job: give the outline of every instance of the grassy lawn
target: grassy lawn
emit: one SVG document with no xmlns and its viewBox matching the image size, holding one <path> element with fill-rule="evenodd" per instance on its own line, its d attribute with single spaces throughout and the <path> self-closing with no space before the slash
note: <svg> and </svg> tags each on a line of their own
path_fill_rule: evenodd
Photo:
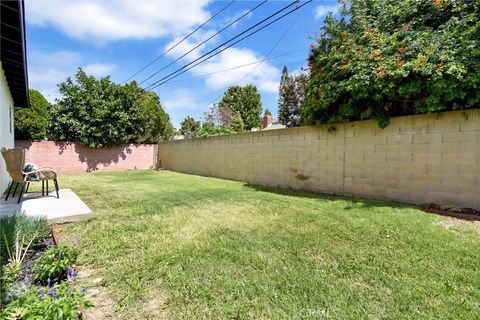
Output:
<svg viewBox="0 0 480 320">
<path fill-rule="evenodd" d="M 81 239 L 80 264 L 97 278 L 90 290 L 104 289 L 117 315 L 124 319 L 168 318 L 173 319 L 320 319 L 381 319 L 477 319 L 480 314 L 480 232 L 470 223 L 463 222 L 447 228 L 440 223 L 449 219 L 424 213 L 408 206 L 391 203 L 339 197 L 335 198 L 252 187 L 242 183 L 169 172 L 141 171 L 69 175 L 60 178 L 60 188 L 72 188 L 94 211 L 96 217 L 90 221 L 62 226 L 61 234 L 73 239 L 78 235 Z"/>
</svg>

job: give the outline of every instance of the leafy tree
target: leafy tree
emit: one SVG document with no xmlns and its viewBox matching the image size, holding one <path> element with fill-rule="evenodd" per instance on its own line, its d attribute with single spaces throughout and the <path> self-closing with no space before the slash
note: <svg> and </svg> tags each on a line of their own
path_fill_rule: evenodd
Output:
<svg viewBox="0 0 480 320">
<path fill-rule="evenodd" d="M 282 72 L 279 89 L 278 114 L 279 122 L 287 126 L 297 126 L 301 124 L 301 111 L 304 106 L 305 98 L 305 86 L 307 79 L 305 75 L 296 76 L 288 74 L 288 70 L 286 66 L 284 66 Z"/>
<path fill-rule="evenodd" d="M 260 95 L 256 87 L 252 85 L 248 85 L 244 86 L 230 86 L 227 90 L 219 103 L 219 108 L 229 108 L 233 111 L 239 113 L 244 125 L 244 129 L 249 130 L 260 126 L 261 122 L 261 118 L 262 104 Z"/>
<path fill-rule="evenodd" d="M 307 99 L 303 114 L 308 123 L 331 123 L 362 119 L 376 119 L 381 128 L 388 125 L 390 116 L 470 108 L 480 106 L 480 33 L 479 24 L 480 0 L 411 0 L 407 1 L 389 0 L 343 0 L 339 19 L 327 15 L 321 35 L 317 40 L 317 46 L 313 46 L 309 59 L 310 77 L 307 87 Z"/>
<path fill-rule="evenodd" d="M 139 127 L 137 129 L 134 141 L 138 143 L 155 143 L 161 140 L 167 140 L 174 136 L 175 130 L 170 121 L 170 117 L 164 110 L 160 103 L 157 93 L 145 91 L 137 86 L 135 82 L 133 82 L 125 87 L 131 89 L 133 96 L 130 98 L 139 103 L 140 107 L 138 118 Z"/>
<path fill-rule="evenodd" d="M 231 108 L 225 104 L 215 104 L 211 107 L 209 112 L 205 114 L 205 121 L 202 127 L 211 127 L 209 128 L 217 127 L 230 128 L 237 132 L 243 131 L 244 127 L 244 123 L 239 112 L 235 111 Z"/>
<path fill-rule="evenodd" d="M 238 132 L 232 128 L 228 127 L 224 127 L 216 126 L 215 127 L 203 126 L 203 127 L 197 130 L 196 132 L 196 136 L 199 137 L 205 137 L 223 135 L 234 134 Z"/>
<path fill-rule="evenodd" d="M 264 115 L 264 116 L 268 116 L 266 115 L 271 116 L 272 116 L 272 114 L 268 108 L 266 110 L 265 108 Z"/>
<path fill-rule="evenodd" d="M 193 117 L 188 116 L 179 124 L 181 125 L 180 132 L 185 138 L 193 138 L 197 136 L 197 132 L 200 128 L 200 121 L 196 121 Z"/>
<path fill-rule="evenodd" d="M 168 139 L 173 133 L 173 128 L 170 123 L 169 118 L 160 104 L 158 96 L 152 92 L 148 92 L 138 87 L 135 82 L 124 85 L 114 84 L 108 76 L 98 80 L 92 76 L 89 76 L 80 68 L 75 76 L 75 81 L 69 77 L 65 82 L 59 84 L 59 90 L 62 96 L 52 108 L 49 113 L 49 133 L 53 139 L 63 141 L 78 141 L 90 147 L 105 147 L 127 143 L 155 143 L 162 139 Z"/>
<path fill-rule="evenodd" d="M 15 127 L 15 138 L 28 140 L 30 139 L 37 140 L 41 140 L 46 137 L 48 124 L 48 115 L 49 103 L 41 93 L 34 89 L 29 89 L 29 97 L 30 107 L 15 107 L 14 113 Z"/>
</svg>

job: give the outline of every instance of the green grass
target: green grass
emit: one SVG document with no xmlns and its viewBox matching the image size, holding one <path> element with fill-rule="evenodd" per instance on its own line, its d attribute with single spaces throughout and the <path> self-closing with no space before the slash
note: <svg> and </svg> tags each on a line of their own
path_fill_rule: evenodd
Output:
<svg viewBox="0 0 480 320">
<path fill-rule="evenodd" d="M 449 219 L 425 213 L 408 206 L 394 203 L 337 197 L 329 197 L 253 187 L 243 183 L 162 171 L 128 171 L 124 172 L 71 175 L 60 177 L 61 188 L 72 188 L 94 211 L 95 218 L 87 222 L 65 225 L 61 233 L 74 239 L 78 234 L 81 239 L 80 264 L 86 266 L 102 280 L 98 285 L 106 288 L 118 316 L 125 319 L 165 318 L 178 319 L 317 319 L 321 318 L 338 319 L 477 319 L 480 314 L 480 234 L 473 224 L 464 222 L 448 229 L 437 223 Z"/>
</svg>

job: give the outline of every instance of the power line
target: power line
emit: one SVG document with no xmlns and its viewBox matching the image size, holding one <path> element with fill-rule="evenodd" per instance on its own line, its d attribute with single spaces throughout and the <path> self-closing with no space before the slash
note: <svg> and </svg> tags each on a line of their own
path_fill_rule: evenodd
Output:
<svg viewBox="0 0 480 320">
<path fill-rule="evenodd" d="M 248 15 L 267 2 L 269 0 L 264 0 L 264 1 L 254 7 L 239 17 L 232 21 L 224 27 L 208 38 L 195 46 L 185 53 L 159 70 L 152 74 L 148 77 L 140 82 L 139 85 L 143 84 L 145 82 L 153 77 L 162 71 L 166 69 L 175 63 L 207 42 L 216 36 L 236 23 Z"/>
<path fill-rule="evenodd" d="M 273 17 L 284 11 L 295 4 L 299 2 L 299 0 L 297 0 L 277 11 L 271 15 L 250 27 L 238 34 L 206 53 L 189 63 L 171 73 L 155 82 L 151 85 L 147 86 L 146 89 L 152 89 L 158 86 L 157 83 L 163 84 L 162 81 L 181 71 L 200 60 L 209 55 L 213 52 L 237 38 L 248 32 L 264 22 L 269 20 Z M 252 35 L 265 27 L 262 27 L 249 35 Z M 239 41 L 235 42 L 238 43 Z"/>
<path fill-rule="evenodd" d="M 169 82 L 165 84 L 172 84 L 178 82 L 185 81 L 193 79 L 208 77 L 216 74 L 234 70 L 253 65 L 258 64 L 260 64 L 267 60 L 271 60 L 275 59 L 305 50 L 301 49 L 303 50 L 297 50 L 282 54 L 270 58 L 266 58 L 248 63 L 246 64 L 235 66 L 230 68 L 224 69 L 209 73 L 196 76 L 169 81 Z M 251 70 L 250 73 L 252 72 Z"/>
<path fill-rule="evenodd" d="M 124 83 L 131 79 L 146 69 L 165 55 L 183 42 L 208 23 L 225 10 L 237 0 L 233 0 L 211 17 L 196 28 L 191 32 L 160 55 L 149 63 L 143 67 L 138 71 L 125 80 Z"/>
<path fill-rule="evenodd" d="M 256 66 L 251 70 L 239 81 L 237 83 L 241 82 L 257 69 L 264 61 L 272 59 L 280 56 L 275 56 L 276 57 L 269 58 L 270 54 L 274 51 L 279 44 L 288 33 L 298 21 L 301 16 L 300 14 L 285 31 L 272 47 L 268 52 L 264 59 L 260 60 Z M 220 95 L 216 97 L 208 103 L 207 107 L 209 106 L 220 98 L 221 98 L 223 94 L 220 94 Z M 297 50 L 293 52 L 304 51 L 302 50 Z M 282 55 L 279 55 L 281 56 L 285 56 L 286 54 Z"/>
<path fill-rule="evenodd" d="M 167 76 L 154 83 L 154 85 L 149 88 L 150 90 L 155 88 L 175 78 L 191 69 L 200 64 L 210 59 L 231 47 L 236 44 L 253 35 L 288 15 L 298 10 L 313 0 L 310 0 L 291 10 L 279 17 L 249 34 L 243 37 L 231 44 L 219 51 L 214 53 L 208 57 L 185 69 L 185 67 L 191 64 L 191 63 L 181 68 Z M 198 61 L 199 59 L 203 58 L 212 51 L 206 54 L 192 62 Z M 298 0 L 294 2 L 298 2 Z"/>
</svg>

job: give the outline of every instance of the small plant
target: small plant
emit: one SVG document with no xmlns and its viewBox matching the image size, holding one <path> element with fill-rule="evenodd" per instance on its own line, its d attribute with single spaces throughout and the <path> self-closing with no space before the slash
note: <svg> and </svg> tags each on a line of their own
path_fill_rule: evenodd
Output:
<svg viewBox="0 0 480 320">
<path fill-rule="evenodd" d="M 25 247 L 28 243 L 33 244 L 46 238 L 50 232 L 47 220 L 41 217 L 30 217 L 22 213 L 18 213 L 11 216 L 1 217 L 0 220 L 0 264 L 5 265 L 12 257 L 18 253 L 21 257 L 27 251 Z"/>
<path fill-rule="evenodd" d="M 76 261 L 78 255 L 78 251 L 76 248 L 60 245 L 51 248 L 45 252 L 43 256 L 35 263 L 33 270 L 34 276 L 34 280 L 44 284 L 50 281 L 57 282 L 61 280 L 67 279 L 71 267 Z"/>
<path fill-rule="evenodd" d="M 63 282 L 52 287 L 37 287 L 33 286 L 16 300 L 7 305 L 4 311 L 0 314 L 0 318 L 5 319 L 82 319 L 84 310 L 94 306 L 78 289 L 70 287 L 68 280 Z"/>
<path fill-rule="evenodd" d="M 445 211 L 447 211 L 458 212 L 458 213 L 462 212 L 462 209 L 454 206 L 452 205 L 443 205 L 439 207 L 441 208 L 441 209 Z"/>
</svg>

